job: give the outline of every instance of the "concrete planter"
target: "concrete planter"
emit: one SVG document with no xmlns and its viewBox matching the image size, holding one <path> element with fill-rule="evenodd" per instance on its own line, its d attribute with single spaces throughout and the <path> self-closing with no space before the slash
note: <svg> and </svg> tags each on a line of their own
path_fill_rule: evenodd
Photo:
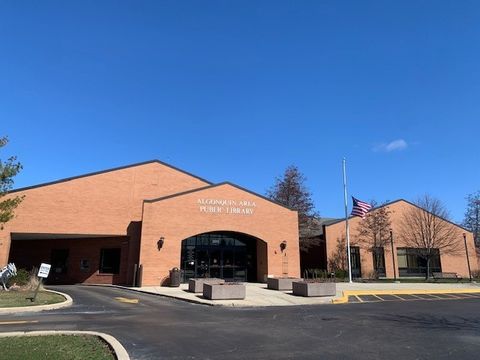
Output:
<svg viewBox="0 0 480 360">
<path fill-rule="evenodd" d="M 267 288 L 269 289 L 285 291 L 286 290 L 292 290 L 292 283 L 295 282 L 299 282 L 303 280 L 299 278 L 268 278 L 267 281 Z"/>
<path fill-rule="evenodd" d="M 225 279 L 211 278 L 200 278 L 196 279 L 189 279 L 188 286 L 188 290 L 189 292 L 198 293 L 203 293 L 204 284 L 208 283 L 211 284 L 221 284 L 225 283 Z"/>
<path fill-rule="evenodd" d="M 297 282 L 293 282 L 292 287 L 294 295 L 309 297 L 332 296 L 336 296 L 336 283 L 332 282 L 310 282 L 301 281 Z"/>
<path fill-rule="evenodd" d="M 214 284 L 204 283 L 203 290 L 203 296 L 208 299 L 213 300 L 243 299 L 245 299 L 246 295 L 246 288 L 244 284 L 227 283 L 223 284 Z"/>
</svg>

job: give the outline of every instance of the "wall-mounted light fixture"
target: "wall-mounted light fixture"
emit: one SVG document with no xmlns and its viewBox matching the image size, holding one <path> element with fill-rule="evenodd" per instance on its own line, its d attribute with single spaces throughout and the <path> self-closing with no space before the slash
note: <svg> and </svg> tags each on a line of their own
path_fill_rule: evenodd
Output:
<svg viewBox="0 0 480 360">
<path fill-rule="evenodd" d="M 282 252 L 286 249 L 287 245 L 287 241 L 282 241 L 280 245 L 280 249 Z"/>
<path fill-rule="evenodd" d="M 162 236 L 157 242 L 157 247 L 159 251 L 163 246 L 165 241 L 165 238 Z"/>
</svg>

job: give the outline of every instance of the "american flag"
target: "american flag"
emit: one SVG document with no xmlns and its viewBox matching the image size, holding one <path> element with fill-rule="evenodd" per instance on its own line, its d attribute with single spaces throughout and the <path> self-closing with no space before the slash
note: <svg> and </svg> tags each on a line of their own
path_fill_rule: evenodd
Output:
<svg viewBox="0 0 480 360">
<path fill-rule="evenodd" d="M 362 218 L 363 219 L 371 208 L 372 208 L 372 206 L 366 202 L 357 199 L 352 196 L 353 204 L 352 212 L 351 215 L 354 216 L 358 216 Z"/>
</svg>

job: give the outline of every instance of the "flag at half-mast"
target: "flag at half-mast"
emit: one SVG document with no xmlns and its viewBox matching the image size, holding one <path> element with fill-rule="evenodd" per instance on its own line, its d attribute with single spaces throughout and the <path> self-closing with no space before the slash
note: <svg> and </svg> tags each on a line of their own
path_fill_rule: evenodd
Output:
<svg viewBox="0 0 480 360">
<path fill-rule="evenodd" d="M 363 219 L 372 207 L 369 203 L 359 200 L 352 196 L 353 204 L 353 206 L 351 214 L 353 216 L 358 216 L 362 218 Z"/>
</svg>

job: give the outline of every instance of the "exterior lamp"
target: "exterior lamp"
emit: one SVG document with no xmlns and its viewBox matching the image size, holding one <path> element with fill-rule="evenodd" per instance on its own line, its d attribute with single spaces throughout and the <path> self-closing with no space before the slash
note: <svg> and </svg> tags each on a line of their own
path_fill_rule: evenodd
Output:
<svg viewBox="0 0 480 360">
<path fill-rule="evenodd" d="M 160 249 L 163 247 L 165 239 L 163 236 L 157 241 L 157 247 L 160 252 Z"/>
<path fill-rule="evenodd" d="M 282 243 L 280 245 L 280 249 L 282 252 L 286 249 L 287 245 L 287 242 L 286 241 L 282 241 Z"/>
</svg>

